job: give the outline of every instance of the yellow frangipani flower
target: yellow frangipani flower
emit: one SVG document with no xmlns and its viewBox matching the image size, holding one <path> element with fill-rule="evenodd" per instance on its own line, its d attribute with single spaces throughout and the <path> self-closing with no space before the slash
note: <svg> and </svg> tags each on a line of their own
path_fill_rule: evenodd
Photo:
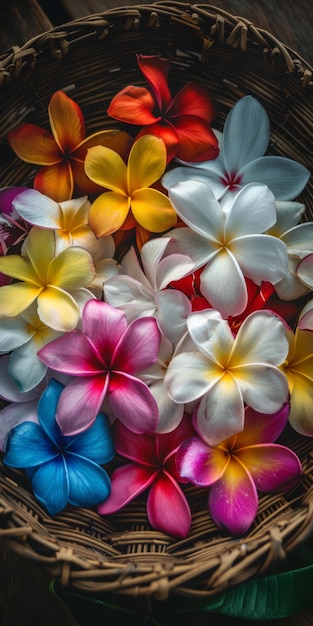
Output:
<svg viewBox="0 0 313 626">
<path fill-rule="evenodd" d="M 90 179 L 108 190 L 96 198 L 91 207 L 89 215 L 89 224 L 98 238 L 115 233 L 119 229 L 127 229 L 135 227 L 142 236 L 142 230 L 154 233 L 162 233 L 176 224 L 177 217 L 169 199 L 165 194 L 150 186 L 159 181 L 165 170 L 167 155 L 164 141 L 152 135 L 145 135 L 134 142 L 126 164 L 116 151 L 99 145 L 89 149 L 85 161 L 85 172 Z"/>
<path fill-rule="evenodd" d="M 0 271 L 18 281 L 0 288 L 0 317 L 13 317 L 19 315 L 37 299 L 37 312 L 40 320 L 53 329 L 59 331 L 69 331 L 76 327 L 80 314 L 79 305 L 95 296 L 85 288 L 92 281 L 95 270 L 91 255 L 85 250 L 74 246 L 63 250 L 59 254 L 55 255 L 55 234 L 50 230 L 33 227 L 30 232 L 25 243 L 25 256 L 11 255 L 0 257 Z"/>
</svg>

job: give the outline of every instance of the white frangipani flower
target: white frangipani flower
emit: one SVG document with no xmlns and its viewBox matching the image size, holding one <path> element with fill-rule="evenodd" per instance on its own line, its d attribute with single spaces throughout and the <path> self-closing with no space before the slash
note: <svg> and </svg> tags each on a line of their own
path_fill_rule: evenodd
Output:
<svg viewBox="0 0 313 626">
<path fill-rule="evenodd" d="M 258 311 L 251 314 L 245 319 L 235 338 L 227 321 L 215 310 L 207 310 L 191 313 L 187 321 L 189 338 L 183 339 L 177 347 L 165 375 L 164 384 L 170 396 L 175 402 L 181 404 L 199 400 L 194 416 L 195 426 L 201 436 L 211 445 L 216 445 L 221 441 L 241 431 L 244 425 L 244 414 L 246 405 L 261 413 L 272 414 L 279 410 L 288 399 L 288 386 L 286 377 L 278 367 L 286 358 L 288 351 L 288 343 L 284 323 L 270 311 Z"/>
<path fill-rule="evenodd" d="M 181 181 L 197 179 L 207 183 L 211 188 L 216 198 L 220 200 L 226 211 L 236 192 L 245 185 L 252 183 L 259 183 L 266 184 L 271 190 L 277 200 L 292 200 L 300 194 L 306 185 L 310 176 L 309 170 L 299 163 L 291 159 L 279 156 L 263 156 L 267 150 L 270 138 L 270 122 L 266 111 L 259 101 L 251 96 L 245 96 L 236 102 L 226 117 L 223 133 L 216 133 L 219 139 L 220 153 L 218 159 L 199 163 L 185 163 L 186 167 L 173 168 L 162 177 L 162 185 L 167 189 L 174 184 Z"/>
<path fill-rule="evenodd" d="M 104 297 L 109 304 L 123 310 L 126 314 L 128 322 L 143 316 L 153 316 L 157 318 L 161 330 L 172 344 L 176 345 L 178 341 L 186 331 L 186 320 L 191 310 L 190 300 L 181 292 L 173 289 L 164 289 L 173 281 L 179 280 L 194 268 L 194 262 L 182 252 L 163 257 L 170 243 L 169 237 L 150 239 L 141 249 L 142 270 L 134 248 L 130 249 L 123 259 L 119 275 L 107 280 L 104 285 Z"/>
<path fill-rule="evenodd" d="M 285 276 L 288 270 L 288 259 L 286 245 L 279 239 L 263 233 L 276 222 L 276 207 L 273 195 L 266 185 L 258 184 L 250 184 L 241 189 L 235 197 L 227 215 L 214 196 L 209 186 L 197 180 L 178 183 L 169 189 L 169 197 L 177 213 L 186 225 L 167 234 L 173 238 L 169 245 L 166 254 L 187 254 L 194 262 L 194 270 L 203 267 L 200 280 L 200 290 L 211 306 L 220 312 L 223 317 L 239 315 L 245 310 L 248 300 L 245 278 L 249 278 L 258 285 L 265 281 L 275 284 Z"/>
</svg>

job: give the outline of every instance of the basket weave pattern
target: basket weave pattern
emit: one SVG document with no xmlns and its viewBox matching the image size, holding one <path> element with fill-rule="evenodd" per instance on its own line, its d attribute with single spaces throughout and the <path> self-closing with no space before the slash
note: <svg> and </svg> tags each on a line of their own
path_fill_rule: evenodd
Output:
<svg viewBox="0 0 313 626">
<path fill-rule="evenodd" d="M 105 115 L 110 99 L 126 84 L 144 84 L 135 59 L 136 53 L 157 54 L 171 59 L 170 83 L 176 91 L 189 80 L 195 79 L 206 85 L 220 112 L 214 127 L 221 127 L 229 110 L 240 97 L 250 94 L 258 98 L 268 112 L 271 122 L 270 154 L 290 157 L 310 168 L 313 139 L 312 108 L 312 68 L 273 37 L 242 18 L 235 17 L 211 5 L 192 5 L 176 2 L 118 8 L 65 24 L 37 37 L 20 48 L 15 48 L 0 57 L 0 160 L 0 187 L 31 183 L 35 167 L 18 160 L 7 144 L 6 134 L 25 120 L 44 127 L 47 123 L 47 105 L 52 94 L 59 89 L 65 90 L 82 108 L 89 133 L 106 128 L 118 127 L 116 122 Z M 313 456 L 311 440 L 297 435 L 290 429 L 284 434 L 284 442 L 300 456 L 304 473 L 299 487 L 287 493 L 260 496 L 258 516 L 248 535 L 241 539 L 234 539 L 216 528 L 208 513 L 206 493 L 187 486 L 185 491 L 191 506 L 193 521 L 189 536 L 181 541 L 150 529 L 147 523 L 144 500 L 135 501 L 118 514 L 102 518 L 95 511 L 69 508 L 53 518 L 35 501 L 23 474 L 6 470 L 0 463 L 0 537 L 22 555 L 39 561 L 64 584 L 88 591 L 120 593 L 133 596 L 148 595 L 163 601 L 170 593 L 207 597 L 268 570 L 309 535 L 313 528 Z M 313 220 L 313 184 L 311 180 L 301 198 L 306 205 L 305 219 Z"/>
</svg>

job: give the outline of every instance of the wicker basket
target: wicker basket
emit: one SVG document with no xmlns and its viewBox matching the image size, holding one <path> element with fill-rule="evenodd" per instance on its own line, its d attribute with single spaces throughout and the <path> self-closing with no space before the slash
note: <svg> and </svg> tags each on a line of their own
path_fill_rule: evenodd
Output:
<svg viewBox="0 0 313 626">
<path fill-rule="evenodd" d="M 65 24 L 40 35 L 20 48 L 11 49 L 0 58 L 0 106 L 1 148 L 0 186 L 32 182 L 34 167 L 21 161 L 12 152 L 6 141 L 7 132 L 25 120 L 47 127 L 47 103 L 56 89 L 69 89 L 69 95 L 81 105 L 89 132 L 112 127 L 116 122 L 106 116 L 106 109 L 113 95 L 127 84 L 143 81 L 136 62 L 136 53 L 159 54 L 172 60 L 170 81 L 177 90 L 188 80 L 195 78 L 207 86 L 220 111 L 215 125 L 221 127 L 230 107 L 242 96 L 251 94 L 258 98 L 268 112 L 271 122 L 270 153 L 290 157 L 310 168 L 313 141 L 312 70 L 303 60 L 268 33 L 259 29 L 245 19 L 233 16 L 211 5 L 192 5 L 176 2 L 162 2 L 152 5 L 126 6 Z M 311 533 L 313 528 L 313 457 L 311 440 L 289 431 L 284 442 L 295 450 L 303 464 L 304 474 L 300 486 L 287 494 L 261 495 L 257 518 L 250 532 L 242 539 L 236 539 L 218 530 L 208 514 L 205 490 L 186 488 L 193 515 L 192 530 L 186 539 L 178 540 L 151 529 L 147 523 L 144 501 L 135 501 L 118 514 L 102 518 L 93 510 L 79 510 L 71 507 L 51 518 L 35 500 L 23 475 L 0 467 L 0 538 L 21 555 L 41 562 L 63 585 L 99 593 L 110 592 L 127 596 L 151 596 L 161 601 L 171 594 L 179 594 L 195 598 L 208 598 L 229 587 L 263 573 L 282 559 Z M 313 219 L 313 180 L 300 198 L 307 205 L 306 220 Z"/>
</svg>

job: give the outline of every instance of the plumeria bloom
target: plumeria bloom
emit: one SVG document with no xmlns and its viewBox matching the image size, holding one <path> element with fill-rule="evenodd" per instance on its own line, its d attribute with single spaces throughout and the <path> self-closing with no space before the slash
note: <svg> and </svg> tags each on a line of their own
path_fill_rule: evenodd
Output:
<svg viewBox="0 0 313 626">
<path fill-rule="evenodd" d="M 164 384 L 171 398 L 181 404 L 199 400 L 194 413 L 194 426 L 205 441 L 214 446 L 224 439 L 241 431 L 244 424 L 245 404 L 260 412 L 272 413 L 280 409 L 288 399 L 288 390 L 287 379 L 278 367 L 285 360 L 288 351 L 285 324 L 270 311 L 257 311 L 252 313 L 244 320 L 235 338 L 227 321 L 215 310 L 209 309 L 204 311 L 191 313 L 187 321 L 189 334 L 178 345 L 164 378 Z"/>
<path fill-rule="evenodd" d="M 178 279 L 190 271 L 195 265 L 185 254 L 175 254 L 163 257 L 171 240 L 165 237 L 150 240 L 141 248 L 140 262 L 133 246 L 124 257 L 122 261 L 119 275 L 108 280 L 104 285 L 104 292 L 105 300 L 113 306 L 117 307 L 124 311 L 129 322 L 144 316 L 156 316 L 161 330 L 174 346 L 186 331 L 186 320 L 191 310 L 190 302 L 182 292 L 172 289 L 165 289 L 172 281 Z"/>
<path fill-rule="evenodd" d="M 131 461 L 113 471 L 111 478 L 112 489 L 109 498 L 97 508 L 101 515 L 111 514 L 119 510 L 145 491 L 149 489 L 147 500 L 147 514 L 149 522 L 153 528 L 171 535 L 182 538 L 187 536 L 190 529 L 191 519 L 191 514 L 188 502 L 179 484 L 187 481 L 179 476 L 176 468 L 175 459 L 177 450 L 183 441 L 194 434 L 190 421 L 186 415 L 175 430 L 167 434 L 160 434 L 152 435 L 146 434 L 136 435 L 123 424 L 116 422 L 113 427 L 114 431 L 114 440 L 117 453 Z"/>
<path fill-rule="evenodd" d="M 287 490 L 297 482 L 302 472 L 301 464 L 296 454 L 286 447 L 274 442 L 284 429 L 288 416 L 289 405 L 285 405 L 281 410 L 272 415 L 257 413 L 251 409 L 246 409 L 244 430 L 237 435 L 226 439 L 217 446 L 210 446 L 198 437 L 193 437 L 183 443 L 177 452 L 176 461 L 180 475 L 199 487 L 209 487 L 208 505 L 212 518 L 218 526 L 229 531 L 235 536 L 240 536 L 247 532 L 255 519 L 258 508 L 258 491 L 268 493 Z"/>
<path fill-rule="evenodd" d="M 186 161 L 202 161 L 208 159 L 215 159 L 218 154 L 218 142 L 211 128 L 211 123 L 216 114 L 212 101 L 205 87 L 195 81 L 190 82 L 183 86 L 173 99 L 168 84 L 168 75 L 171 64 L 169 60 L 154 56 L 137 55 L 137 61 L 140 69 L 149 84 L 151 91 L 144 87 L 131 85 L 123 89 L 115 95 L 110 104 L 108 110 L 109 115 L 120 121 L 137 126 L 144 126 L 136 137 L 146 134 L 152 134 L 162 138 L 167 148 L 168 162 L 175 156 Z"/>
<path fill-rule="evenodd" d="M 29 230 L 29 226 L 24 221 L 17 213 L 14 207 L 13 202 L 17 195 L 27 188 L 22 186 L 20 187 L 7 187 L 0 189 L 0 254 L 5 255 L 12 246 L 19 245 L 27 235 Z"/>
<path fill-rule="evenodd" d="M 162 183 L 167 189 L 176 182 L 197 179 L 206 182 L 211 188 L 216 198 L 220 200 L 226 211 L 236 194 L 242 187 L 250 183 L 262 183 L 269 187 L 277 200 L 293 200 L 302 192 L 307 183 L 310 176 L 309 170 L 294 160 L 279 156 L 263 156 L 267 150 L 270 138 L 270 123 L 267 113 L 258 100 L 251 96 L 245 96 L 237 101 L 228 114 L 224 125 L 223 134 L 215 131 L 219 139 L 220 153 L 217 159 L 199 163 L 186 163 L 187 167 L 180 167 L 170 170 L 162 179 Z"/>
<path fill-rule="evenodd" d="M 75 506 L 86 507 L 94 506 L 107 498 L 110 492 L 111 485 L 108 473 L 100 466 L 109 462 L 114 457 L 114 446 L 109 423 L 105 415 L 100 412 L 91 428 L 78 435 L 69 437 L 62 435 L 55 419 L 56 407 L 64 386 L 56 381 L 52 380 L 40 398 L 38 405 L 38 417 L 39 423 L 31 422 L 24 422 L 14 427 L 9 435 L 6 452 L 3 462 L 9 467 L 26 469 L 26 473 L 32 484 L 34 495 L 46 508 L 50 514 L 54 515 L 63 510 L 68 503 Z"/>
<path fill-rule="evenodd" d="M 70 199 L 74 193 L 78 196 L 99 192 L 99 187 L 88 179 L 84 171 L 84 161 L 87 151 L 91 146 L 104 145 L 118 151 L 124 156 L 128 153 L 130 145 L 130 137 L 122 131 L 110 130 L 103 130 L 86 137 L 86 129 L 83 114 L 78 104 L 66 95 L 64 91 L 58 90 L 52 96 L 49 103 L 48 110 L 51 132 L 32 123 L 25 123 L 9 132 L 7 139 L 11 147 L 20 159 L 26 162 L 41 166 L 34 179 L 33 186 L 37 190 L 58 202 Z"/>
<path fill-rule="evenodd" d="M 55 255 L 55 239 L 53 231 L 33 227 L 30 232 L 25 243 L 24 256 L 16 255 L 8 255 L 0 258 L 0 271 L 18 281 L 0 288 L 0 316 L 9 317 L 14 317 L 22 313 L 33 303 L 37 300 L 37 311 L 39 320 L 56 331 L 67 331 L 76 327 L 80 316 L 79 304 L 95 296 L 86 288 L 94 276 L 94 268 L 91 256 L 88 252 L 78 247 L 71 247 Z"/>
<path fill-rule="evenodd" d="M 160 139 L 151 135 L 147 135 L 135 141 L 132 147 L 126 164 L 119 154 L 113 150 L 102 146 L 97 146 L 88 150 L 85 162 L 85 170 L 90 179 L 109 190 L 99 195 L 92 204 L 89 215 L 89 223 L 98 238 L 114 233 L 119 229 L 137 228 L 137 243 L 148 238 L 146 233 L 161 233 L 175 225 L 177 218 L 176 214 L 167 196 L 162 192 L 150 186 L 159 180 L 166 168 L 166 150 L 164 142 Z"/>
<path fill-rule="evenodd" d="M 308 281 L 301 277 L 301 271 L 300 267 L 304 268 L 307 263 L 310 263 L 309 258 L 311 254 L 313 259 L 313 222 L 308 222 L 298 223 L 303 215 L 305 208 L 303 204 L 295 202 L 277 202 L 276 207 L 277 221 L 269 230 L 267 234 L 280 238 L 286 245 L 288 256 L 288 271 L 285 277 L 275 285 L 275 290 L 277 294 L 282 300 L 289 301 L 294 300 L 307 294 L 313 287 L 313 274 L 309 268 L 309 276 L 311 276 Z M 303 262 L 302 266 L 299 265 Z"/>
<path fill-rule="evenodd" d="M 200 278 L 200 287 L 202 295 L 209 301 L 212 307 L 220 311 L 223 317 L 240 315 L 248 305 L 248 294 L 245 278 L 249 278 L 258 285 L 265 281 L 275 284 L 285 276 L 288 270 L 288 259 L 286 246 L 281 240 L 263 233 L 275 223 L 276 217 L 275 201 L 272 192 L 263 184 L 251 184 L 246 186 L 237 193 L 227 215 L 214 196 L 211 190 L 205 183 L 198 181 L 179 182 L 169 189 L 169 197 L 177 213 L 187 226 L 174 229 L 166 235 L 174 240 L 168 247 L 168 254 L 179 253 L 188 255 L 195 263 L 194 269 L 203 268 Z"/>
<path fill-rule="evenodd" d="M 289 344 L 289 352 L 281 368 L 287 378 L 290 392 L 290 409 L 289 420 L 293 428 L 302 435 L 313 437 L 313 343 L 312 310 L 312 301 L 304 307 L 299 317 L 299 322 L 294 332 L 290 327 L 287 333 Z"/>
<path fill-rule="evenodd" d="M 157 424 L 158 414 L 157 405 L 148 387 L 137 375 L 157 361 L 160 342 L 160 335 L 155 319 L 150 317 L 139 319 L 128 325 L 125 313 L 103 302 L 96 300 L 91 300 L 85 304 L 82 315 L 82 330 L 78 329 L 63 335 L 45 346 L 39 351 L 39 355 L 45 364 L 57 371 L 75 377 L 65 388 L 60 398 L 56 418 L 63 434 L 74 435 L 90 427 L 107 396 L 114 415 L 136 433 L 154 431 Z"/>
<path fill-rule="evenodd" d="M 10 353 L 8 368 L 9 375 L 13 378 L 23 392 L 26 392 L 38 385 L 45 375 L 48 367 L 39 359 L 37 353 L 40 348 L 60 335 L 60 333 L 45 325 L 38 317 L 36 304 L 33 304 L 22 313 L 12 318 L 0 318 L 0 354 L 4 355 Z M 2 368 L 2 361 L 0 356 L 0 372 Z"/>
</svg>

